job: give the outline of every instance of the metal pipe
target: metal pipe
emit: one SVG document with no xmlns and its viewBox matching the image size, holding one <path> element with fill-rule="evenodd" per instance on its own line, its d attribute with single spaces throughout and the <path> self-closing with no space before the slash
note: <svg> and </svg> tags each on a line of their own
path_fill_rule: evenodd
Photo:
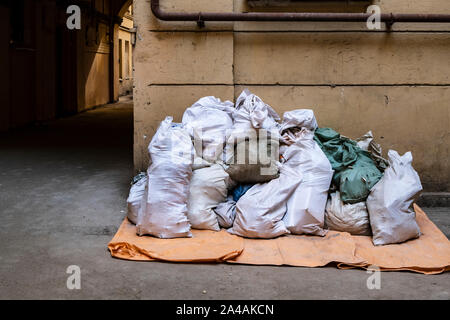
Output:
<svg viewBox="0 0 450 320">
<path fill-rule="evenodd" d="M 297 21 L 318 21 L 341 22 L 365 22 L 373 14 L 369 13 L 316 13 L 294 12 L 269 12 L 233 13 L 202 12 L 194 13 L 170 12 L 166 12 L 161 9 L 159 0 L 151 0 L 151 9 L 154 15 L 159 19 L 165 21 L 196 21 L 201 24 L 206 21 Z M 390 24 L 397 22 L 415 22 L 446 23 L 450 22 L 450 14 L 403 14 L 385 13 L 380 15 L 380 21 Z"/>
</svg>

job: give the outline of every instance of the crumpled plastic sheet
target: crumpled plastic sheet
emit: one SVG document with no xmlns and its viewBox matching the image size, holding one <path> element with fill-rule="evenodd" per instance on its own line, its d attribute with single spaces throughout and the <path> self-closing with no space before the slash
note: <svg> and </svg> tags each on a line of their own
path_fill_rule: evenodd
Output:
<svg viewBox="0 0 450 320">
<path fill-rule="evenodd" d="M 320 267 L 332 264 L 341 269 L 379 267 L 381 271 L 398 271 L 403 270 L 426 274 L 438 274 L 450 270 L 450 242 L 444 234 L 433 224 L 419 207 L 415 206 L 417 222 L 423 233 L 422 237 L 399 244 L 380 246 L 374 246 L 370 236 L 353 236 L 345 232 L 329 231 L 325 237 L 321 237 L 305 235 L 289 235 L 271 239 L 251 239 L 243 238 L 230 234 L 224 230 L 218 232 L 207 230 L 192 230 L 193 238 L 161 239 L 150 237 L 137 237 L 136 232 L 136 227 L 125 219 L 118 231 L 108 245 L 111 255 L 116 258 L 138 261 L 203 262 L 221 262 L 256 265 L 285 265 L 305 267 Z"/>
<path fill-rule="evenodd" d="M 283 114 L 283 119 L 280 126 L 280 133 L 282 134 L 285 130 L 293 128 L 305 128 L 311 131 L 315 131 L 318 127 L 318 124 L 314 114 L 313 110 L 309 109 L 295 109 L 297 110 L 288 111 Z"/>
<path fill-rule="evenodd" d="M 340 192 L 343 203 L 355 203 L 365 201 L 371 189 L 379 180 L 382 176 L 382 174 L 371 157 L 370 153 L 358 147 L 355 141 L 349 139 L 341 135 L 337 132 L 330 128 L 320 128 L 315 131 L 314 138 L 329 160 L 335 172 L 333 178 L 333 184 L 337 187 Z"/>
</svg>

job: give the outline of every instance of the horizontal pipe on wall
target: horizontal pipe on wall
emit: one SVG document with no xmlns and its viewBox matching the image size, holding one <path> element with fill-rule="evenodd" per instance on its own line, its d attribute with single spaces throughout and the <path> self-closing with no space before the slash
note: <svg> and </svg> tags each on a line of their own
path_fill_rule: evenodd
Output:
<svg viewBox="0 0 450 320">
<path fill-rule="evenodd" d="M 285 21 L 317 21 L 340 22 L 365 22 L 373 15 L 370 13 L 316 13 L 294 12 L 261 12 L 239 13 L 232 12 L 228 13 L 201 12 L 193 13 L 171 12 L 166 12 L 161 9 L 159 0 L 151 0 L 151 9 L 154 15 L 159 19 L 165 21 L 195 21 L 199 22 L 212 21 L 270 21 L 278 22 Z M 405 14 L 385 13 L 380 15 L 380 21 L 390 24 L 398 22 L 438 23 L 445 23 L 450 22 L 450 14 Z"/>
</svg>

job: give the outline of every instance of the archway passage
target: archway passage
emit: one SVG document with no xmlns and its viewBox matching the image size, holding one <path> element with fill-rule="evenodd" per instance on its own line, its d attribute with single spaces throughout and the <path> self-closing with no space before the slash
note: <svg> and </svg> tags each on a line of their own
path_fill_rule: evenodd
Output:
<svg viewBox="0 0 450 320">
<path fill-rule="evenodd" d="M 31 270 L 29 266 L 44 266 L 53 258 L 36 253 L 62 249 L 72 255 L 73 243 L 86 247 L 95 247 L 106 233 L 110 237 L 122 219 L 129 182 L 133 174 L 133 102 L 130 96 L 120 97 L 115 88 L 115 76 L 119 66 L 117 46 L 119 27 L 126 12 L 120 13 L 130 1 L 106 0 L 67 1 L 55 0 L 12 0 L 0 2 L 0 80 L 0 218 L 4 223 L 1 232 L 3 241 L 9 245 L 4 255 L 13 258 L 15 249 L 20 247 L 20 255 L 26 259 L 9 265 L 11 270 L 23 267 L 23 274 L 40 272 Z M 81 30 L 67 29 L 67 6 L 76 4 L 81 8 Z M 57 267 L 64 271 L 71 262 L 62 256 Z M 80 257 L 79 264 L 88 263 L 84 258 Z M 20 244 L 14 241 L 19 238 L 24 240 Z"/>
<path fill-rule="evenodd" d="M 0 132 L 78 113 L 98 106 L 117 101 L 121 92 L 119 77 L 119 54 L 128 58 L 127 68 L 128 88 L 132 80 L 131 54 L 133 46 L 131 41 L 133 33 L 132 17 L 130 13 L 131 0 L 9 0 L 0 2 L 0 27 L 3 31 L 0 36 L 0 71 L 2 75 L 0 86 Z M 81 29 L 68 29 L 67 22 L 74 12 L 68 11 L 68 7 L 76 4 L 80 9 Z M 128 33 L 128 49 L 119 50 L 119 33 Z M 128 25 L 120 26 L 126 20 Z M 122 93 L 130 92 L 129 88 Z"/>
<path fill-rule="evenodd" d="M 99 0 L 93 1 L 27 0 L 0 1 L 0 80 L 0 198 L 1 240 L 7 246 L 1 256 L 3 267 L 16 271 L 10 274 L 3 269 L 0 273 L 1 281 L 9 278 L 7 286 L 18 289 L 8 294 L 17 298 L 29 291 L 29 285 L 40 289 L 34 293 L 36 297 L 50 297 L 53 281 L 61 282 L 66 293 L 65 279 L 56 279 L 58 273 L 64 275 L 67 267 L 74 264 L 91 268 L 94 260 L 105 253 L 104 243 L 110 238 L 123 218 L 129 185 L 133 172 L 133 103 L 129 96 L 119 98 L 119 93 L 111 90 L 115 72 L 110 62 L 118 63 L 114 47 L 121 18 L 117 16 L 127 1 Z M 68 5 L 78 4 L 81 9 L 81 30 L 69 30 L 66 25 Z M 6 290 L 0 290 L 0 296 L 5 298 Z M 68 297 L 65 292 L 60 291 L 57 295 Z M 75 252 L 84 252 L 81 256 L 74 257 Z"/>
</svg>

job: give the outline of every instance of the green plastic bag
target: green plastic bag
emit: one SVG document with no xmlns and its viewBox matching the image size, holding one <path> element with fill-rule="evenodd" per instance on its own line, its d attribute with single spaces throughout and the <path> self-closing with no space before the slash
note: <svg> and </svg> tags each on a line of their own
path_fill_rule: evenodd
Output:
<svg viewBox="0 0 450 320">
<path fill-rule="evenodd" d="M 341 200 L 345 203 L 351 204 L 365 201 L 371 189 L 381 178 L 382 174 L 371 157 L 370 153 L 358 147 L 355 141 L 342 136 L 337 132 L 330 128 L 318 128 L 315 133 L 315 140 L 327 157 L 335 171 L 333 178 L 333 184 L 339 189 L 341 196 Z"/>
</svg>

